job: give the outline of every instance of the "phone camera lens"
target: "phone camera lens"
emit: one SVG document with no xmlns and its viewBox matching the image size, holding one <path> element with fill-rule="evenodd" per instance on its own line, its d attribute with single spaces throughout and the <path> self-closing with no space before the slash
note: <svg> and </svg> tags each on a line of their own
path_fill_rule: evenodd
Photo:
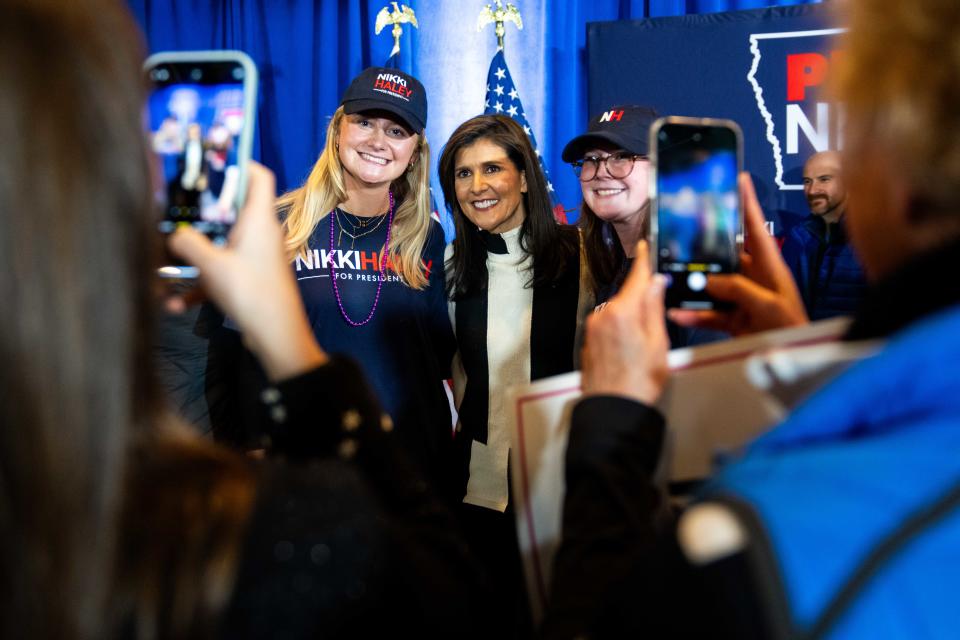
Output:
<svg viewBox="0 0 960 640">
<path fill-rule="evenodd" d="M 702 138 L 702 134 L 700 133 L 694 133 L 693 136 L 693 140 L 696 142 L 700 142 Z"/>
<path fill-rule="evenodd" d="M 244 77 L 244 70 L 239 67 L 233 69 L 232 73 L 232 77 L 236 80 L 242 80 Z"/>
<path fill-rule="evenodd" d="M 707 282 L 706 276 L 701 272 L 693 272 L 688 275 L 687 282 L 688 288 L 692 291 L 701 291 L 705 289 Z"/>
<path fill-rule="evenodd" d="M 667 136 L 666 132 L 662 131 L 661 131 L 658 136 L 659 139 L 663 141 L 665 141 L 667 140 Z"/>
<path fill-rule="evenodd" d="M 197 68 L 196 68 L 191 71 L 190 76 L 192 80 L 198 81 L 202 79 L 202 74 L 203 76 L 201 69 Z"/>
</svg>

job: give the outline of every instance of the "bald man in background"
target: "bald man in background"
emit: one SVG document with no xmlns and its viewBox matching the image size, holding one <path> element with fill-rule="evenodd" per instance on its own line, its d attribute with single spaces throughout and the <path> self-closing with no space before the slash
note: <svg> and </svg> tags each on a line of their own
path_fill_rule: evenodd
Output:
<svg viewBox="0 0 960 640">
<path fill-rule="evenodd" d="M 809 317 L 813 320 L 853 314 L 857 307 L 866 287 L 865 277 L 860 263 L 848 241 L 844 223 L 846 208 L 846 191 L 843 180 L 840 154 L 834 150 L 812 154 L 805 164 L 803 174 L 804 192 L 812 215 L 790 230 L 782 248 L 784 259 L 794 275 Z"/>
</svg>

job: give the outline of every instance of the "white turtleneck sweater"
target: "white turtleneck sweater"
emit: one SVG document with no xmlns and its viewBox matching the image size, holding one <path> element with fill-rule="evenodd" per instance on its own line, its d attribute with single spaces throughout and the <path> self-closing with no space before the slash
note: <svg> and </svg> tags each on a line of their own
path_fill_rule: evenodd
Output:
<svg viewBox="0 0 960 640">
<path fill-rule="evenodd" d="M 503 254 L 488 252 L 486 262 L 488 278 L 487 296 L 486 347 L 488 370 L 487 444 L 475 440 L 471 442 L 469 477 L 463 502 L 503 512 L 507 507 L 509 495 L 508 465 L 511 439 L 507 390 L 513 385 L 531 382 L 531 331 L 534 289 L 526 286 L 533 277 L 532 258 L 520 248 L 520 227 L 500 235 L 508 252 Z M 454 394 L 458 410 L 463 400 L 467 377 L 458 351 L 453 364 Z M 577 314 L 578 338 L 583 320 L 592 308 L 592 297 L 583 294 L 589 288 L 582 272 Z M 451 321 L 456 330 L 455 302 L 449 302 Z M 557 346 L 570 349 L 576 355 L 576 344 Z M 452 245 L 448 245 L 445 259 L 449 260 L 452 254 Z"/>
</svg>

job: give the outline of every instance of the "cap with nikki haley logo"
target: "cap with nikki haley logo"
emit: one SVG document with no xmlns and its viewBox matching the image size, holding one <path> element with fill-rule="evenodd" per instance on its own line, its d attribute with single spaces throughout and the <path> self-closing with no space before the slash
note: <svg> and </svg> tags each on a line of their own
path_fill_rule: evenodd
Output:
<svg viewBox="0 0 960 640">
<path fill-rule="evenodd" d="M 424 87 L 416 78 L 399 70 L 381 67 L 370 67 L 361 72 L 351 83 L 344 94 L 341 103 L 345 113 L 350 114 L 373 110 L 382 110 L 398 116 L 414 131 L 419 134 L 425 128 L 427 117 L 427 100 Z"/>
<path fill-rule="evenodd" d="M 649 127 L 659 117 L 656 111 L 651 107 L 635 105 L 613 106 L 591 119 L 586 133 L 576 137 L 564 147 L 561 158 L 565 162 L 574 162 L 581 158 L 586 151 L 600 144 L 612 144 L 629 152 L 639 155 L 647 155 L 649 148 Z"/>
</svg>

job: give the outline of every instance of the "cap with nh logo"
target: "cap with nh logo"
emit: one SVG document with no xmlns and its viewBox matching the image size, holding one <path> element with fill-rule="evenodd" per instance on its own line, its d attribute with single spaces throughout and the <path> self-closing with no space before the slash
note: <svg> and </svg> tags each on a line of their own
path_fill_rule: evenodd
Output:
<svg viewBox="0 0 960 640">
<path fill-rule="evenodd" d="M 606 146 L 612 145 L 638 155 L 648 155 L 649 127 L 658 117 L 657 112 L 651 107 L 635 105 L 623 105 L 609 108 L 591 119 L 586 133 L 576 137 L 563 148 L 562 156 L 563 162 L 573 162 L 581 158 L 586 151 L 599 145 Z"/>
</svg>

